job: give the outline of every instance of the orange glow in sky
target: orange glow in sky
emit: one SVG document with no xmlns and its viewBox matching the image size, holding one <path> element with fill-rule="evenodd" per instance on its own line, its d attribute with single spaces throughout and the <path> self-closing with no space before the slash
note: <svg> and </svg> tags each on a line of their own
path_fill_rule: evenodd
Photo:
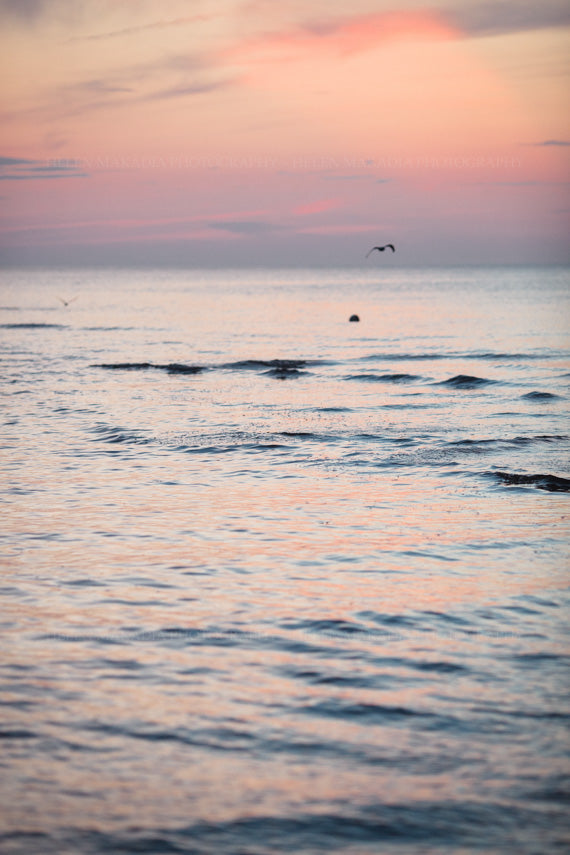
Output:
<svg viewBox="0 0 570 855">
<path fill-rule="evenodd" d="M 124 244 L 123 261 L 144 236 L 144 263 L 210 263 L 213 241 L 222 248 L 216 263 L 253 265 L 296 258 L 298 263 L 360 264 L 363 232 L 400 243 L 397 264 L 566 261 L 568 240 L 568 15 L 557 0 L 522 15 L 515 0 L 494 7 L 470 0 L 426 7 L 415 1 L 354 0 L 349 9 L 337 1 L 269 4 L 242 0 L 196 0 L 189 15 L 187 2 L 169 0 L 158 7 L 150 2 L 34 2 L 3 5 L 2 127 L 0 240 L 8 263 L 94 263 L 89 245 L 100 248 L 97 259 L 112 263 L 116 245 Z"/>
</svg>

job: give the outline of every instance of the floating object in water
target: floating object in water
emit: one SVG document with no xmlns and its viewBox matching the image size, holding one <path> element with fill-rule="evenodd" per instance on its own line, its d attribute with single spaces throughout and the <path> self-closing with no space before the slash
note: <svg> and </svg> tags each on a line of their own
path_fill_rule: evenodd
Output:
<svg viewBox="0 0 570 855">
<path fill-rule="evenodd" d="M 360 320 L 359 316 L 357 314 L 353 314 L 349 319 L 350 322 L 359 322 Z"/>
<path fill-rule="evenodd" d="M 390 243 L 383 246 L 375 246 L 366 254 L 366 258 L 375 250 L 377 250 L 381 252 L 383 252 L 388 248 L 389 248 L 394 252 L 395 252 L 395 248 L 393 244 Z"/>
</svg>

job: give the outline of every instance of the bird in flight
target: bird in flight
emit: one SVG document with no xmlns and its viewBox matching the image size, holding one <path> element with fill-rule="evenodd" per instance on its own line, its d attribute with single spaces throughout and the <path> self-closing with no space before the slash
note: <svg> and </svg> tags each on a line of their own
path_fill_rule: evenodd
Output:
<svg viewBox="0 0 570 855">
<path fill-rule="evenodd" d="M 64 306 L 67 306 L 72 302 L 78 298 L 78 295 L 68 299 L 67 300 L 60 297 L 56 297 Z"/>
<path fill-rule="evenodd" d="M 382 252 L 389 248 L 394 252 L 395 252 L 395 248 L 393 244 L 390 243 L 383 246 L 375 246 L 366 254 L 366 258 L 375 250 Z"/>
</svg>

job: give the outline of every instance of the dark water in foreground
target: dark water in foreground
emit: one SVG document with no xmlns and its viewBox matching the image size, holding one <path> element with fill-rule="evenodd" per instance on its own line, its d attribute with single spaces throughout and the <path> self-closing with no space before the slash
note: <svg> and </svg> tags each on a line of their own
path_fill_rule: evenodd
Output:
<svg viewBox="0 0 570 855">
<path fill-rule="evenodd" d="M 568 277 L 565 270 L 384 271 L 379 265 L 365 271 L 145 272 L 4 273 L 2 281 L 0 339 L 3 367 L 1 654 L 2 853 L 46 853 L 351 853 L 502 853 L 564 853 L 569 848 L 568 541 L 570 511 Z M 65 308 L 56 298 L 78 297 Z"/>
</svg>

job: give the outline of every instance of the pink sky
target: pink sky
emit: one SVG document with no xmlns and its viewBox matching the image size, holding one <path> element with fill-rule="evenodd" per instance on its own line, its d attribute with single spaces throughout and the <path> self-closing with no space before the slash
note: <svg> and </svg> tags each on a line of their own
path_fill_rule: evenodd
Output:
<svg viewBox="0 0 570 855">
<path fill-rule="evenodd" d="M 432 2 L 381 0 L 162 0 L 0 0 L 2 31 L 2 144 L 0 148 L 0 247 L 6 263 L 58 264 L 309 265 L 361 265 L 371 244 L 392 241 L 399 250 L 389 264 L 563 263 L 568 261 L 570 119 L 568 73 L 570 14 L 566 0 L 527 3 L 522 0 L 436 0 Z"/>
</svg>

